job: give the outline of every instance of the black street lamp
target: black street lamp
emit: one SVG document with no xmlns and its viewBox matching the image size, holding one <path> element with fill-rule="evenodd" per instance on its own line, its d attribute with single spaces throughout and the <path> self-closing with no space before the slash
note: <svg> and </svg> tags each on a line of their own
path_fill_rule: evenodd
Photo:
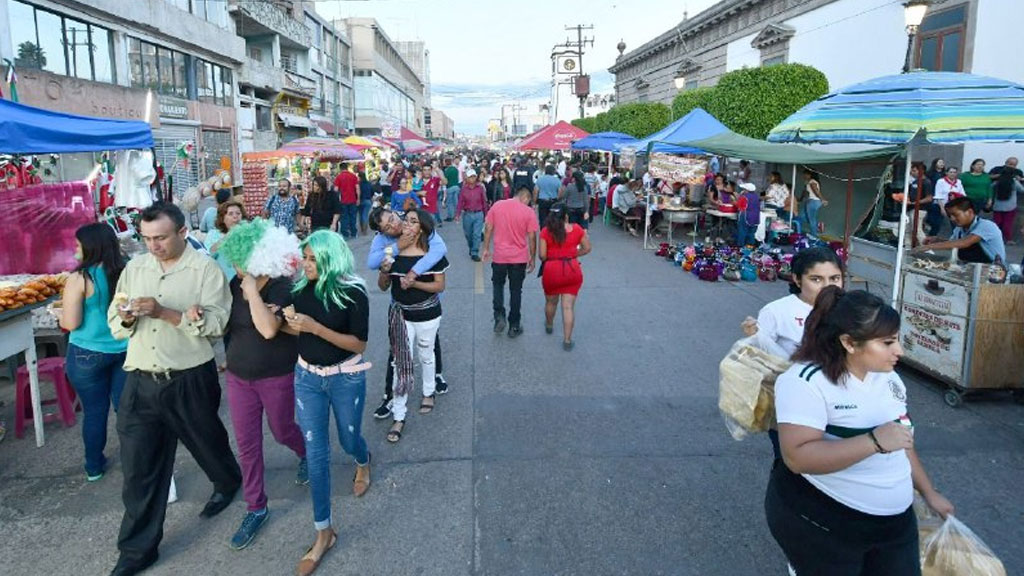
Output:
<svg viewBox="0 0 1024 576">
<path fill-rule="evenodd" d="M 903 73 L 908 73 L 911 69 L 911 57 L 914 39 L 923 20 L 930 4 L 930 0 L 911 0 L 903 4 L 904 11 L 906 30 L 908 37 L 907 49 L 903 69 Z"/>
</svg>

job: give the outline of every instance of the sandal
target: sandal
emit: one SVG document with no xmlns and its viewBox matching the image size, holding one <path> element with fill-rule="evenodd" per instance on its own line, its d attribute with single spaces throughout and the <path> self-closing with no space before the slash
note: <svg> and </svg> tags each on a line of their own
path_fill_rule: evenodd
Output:
<svg viewBox="0 0 1024 576">
<path fill-rule="evenodd" d="M 423 397 L 419 410 L 419 414 L 428 414 L 432 412 L 435 406 L 434 399 L 434 395 Z"/>
<path fill-rule="evenodd" d="M 337 541 L 337 533 L 331 530 L 331 538 L 329 543 L 318 558 L 312 554 L 316 543 L 309 548 L 298 564 L 296 571 L 297 576 L 309 576 L 318 568 L 323 558 L 335 545 Z"/>
<path fill-rule="evenodd" d="M 545 330 L 546 334 L 553 334 L 553 324 L 549 324 L 545 323 Z"/>
<path fill-rule="evenodd" d="M 388 442 L 393 443 L 393 444 L 399 442 L 402 436 L 402 432 L 405 424 L 404 420 L 397 420 L 393 422 L 390 430 L 388 432 L 386 437 Z"/>
</svg>

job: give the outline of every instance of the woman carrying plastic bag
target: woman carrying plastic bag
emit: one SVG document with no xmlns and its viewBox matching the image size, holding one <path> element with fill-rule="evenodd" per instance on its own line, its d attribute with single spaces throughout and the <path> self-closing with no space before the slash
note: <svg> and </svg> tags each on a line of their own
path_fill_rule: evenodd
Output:
<svg viewBox="0 0 1024 576">
<path fill-rule="evenodd" d="M 933 487 L 914 450 L 914 437 L 906 406 L 906 388 L 893 369 L 903 352 L 899 342 L 900 315 L 878 297 L 862 291 L 845 292 L 835 286 L 822 290 L 806 323 L 804 339 L 793 357 L 795 364 L 780 377 L 776 385 L 776 411 L 783 462 L 773 468 L 765 502 L 767 520 L 773 535 L 798 576 L 921 576 L 921 561 L 916 520 L 912 506 L 915 488 L 930 507 L 943 517 L 953 514 L 954 506 Z"/>
</svg>

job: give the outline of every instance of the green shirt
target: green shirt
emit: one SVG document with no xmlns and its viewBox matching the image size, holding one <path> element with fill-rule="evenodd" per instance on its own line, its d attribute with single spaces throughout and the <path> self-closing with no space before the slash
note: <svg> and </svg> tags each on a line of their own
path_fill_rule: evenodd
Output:
<svg viewBox="0 0 1024 576">
<path fill-rule="evenodd" d="M 987 203 L 992 197 L 992 191 L 991 187 L 992 181 L 988 173 L 976 174 L 966 172 L 959 175 L 964 191 L 967 197 L 976 202 Z"/>
<path fill-rule="evenodd" d="M 182 256 L 172 269 L 164 273 L 158 260 L 151 254 L 140 255 L 130 261 L 121 276 L 115 293 L 124 293 L 130 298 L 153 297 L 164 307 L 182 312 L 182 320 L 176 327 L 157 318 L 140 317 L 129 327 L 123 326 L 117 310 L 117 303 L 112 301 L 107 312 L 107 320 L 114 338 L 128 340 L 127 356 L 124 365 L 126 371 L 139 370 L 153 372 L 189 369 L 206 363 L 215 356 L 209 339 L 223 335 L 228 321 L 231 297 L 224 275 L 214 261 L 188 246 Z M 200 305 L 204 316 L 197 322 L 189 322 L 184 312 L 193 305 Z"/>
<path fill-rule="evenodd" d="M 450 187 L 459 185 L 459 172 L 457 168 L 453 166 L 447 166 L 444 170 L 445 177 L 447 181 L 446 186 Z"/>
</svg>

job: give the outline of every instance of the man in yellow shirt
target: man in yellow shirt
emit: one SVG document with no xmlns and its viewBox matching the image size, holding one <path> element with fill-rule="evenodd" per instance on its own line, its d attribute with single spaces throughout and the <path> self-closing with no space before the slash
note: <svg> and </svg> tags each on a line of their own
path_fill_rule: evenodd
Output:
<svg viewBox="0 0 1024 576">
<path fill-rule="evenodd" d="M 214 493 L 200 515 L 208 518 L 227 508 L 241 484 L 241 472 L 229 445 L 227 433 L 219 416 L 220 388 L 210 340 L 223 334 L 228 321 L 231 298 L 223 273 L 213 260 L 200 254 L 186 242 L 185 217 L 179 208 L 170 204 L 156 204 L 143 211 L 140 230 L 149 252 L 130 261 L 122 274 L 108 313 L 108 323 L 115 338 L 129 340 L 124 368 L 127 374 L 117 422 L 124 478 L 123 499 L 125 510 L 118 541 L 120 558 L 111 575 L 131 576 L 153 564 L 157 559 L 177 443 L 180 439 L 214 484 Z"/>
</svg>

